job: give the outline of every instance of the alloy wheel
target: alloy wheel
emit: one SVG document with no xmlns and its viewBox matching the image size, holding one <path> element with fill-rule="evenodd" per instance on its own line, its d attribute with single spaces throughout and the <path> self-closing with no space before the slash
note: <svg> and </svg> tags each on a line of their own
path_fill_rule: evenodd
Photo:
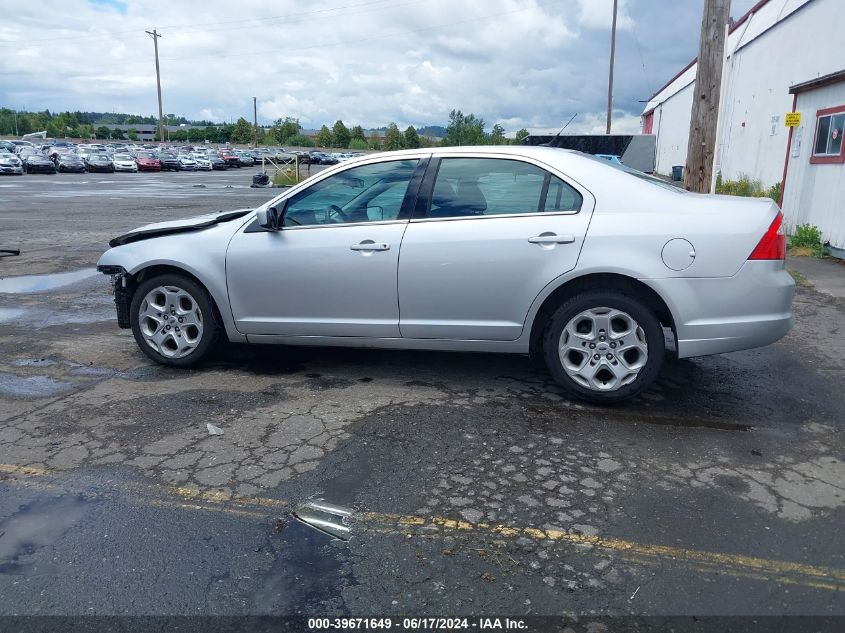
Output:
<svg viewBox="0 0 845 633">
<path fill-rule="evenodd" d="M 166 358 L 181 358 L 193 352 L 202 340 L 203 330 L 203 314 L 194 297 L 182 288 L 168 285 L 156 287 L 147 293 L 139 307 L 138 318 L 140 332 L 147 344 Z"/>
<path fill-rule="evenodd" d="M 584 311 L 573 317 L 562 330 L 558 345 L 558 352 L 561 364 L 569 377 L 584 388 L 600 392 L 614 391 L 635 381 L 648 359 L 648 347 L 645 332 L 635 319 L 624 311 L 607 307 L 596 307 Z"/>
</svg>

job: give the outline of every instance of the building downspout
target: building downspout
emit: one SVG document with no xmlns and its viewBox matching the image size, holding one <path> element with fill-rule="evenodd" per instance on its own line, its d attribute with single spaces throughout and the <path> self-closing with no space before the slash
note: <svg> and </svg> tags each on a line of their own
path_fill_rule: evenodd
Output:
<svg viewBox="0 0 845 633">
<path fill-rule="evenodd" d="M 789 130 L 784 165 L 782 178 L 778 203 L 778 205 L 782 210 L 783 204 L 786 178 L 791 150 L 794 127 L 790 127 Z M 798 95 L 796 92 L 793 96 L 792 112 L 796 112 L 797 100 Z"/>
</svg>

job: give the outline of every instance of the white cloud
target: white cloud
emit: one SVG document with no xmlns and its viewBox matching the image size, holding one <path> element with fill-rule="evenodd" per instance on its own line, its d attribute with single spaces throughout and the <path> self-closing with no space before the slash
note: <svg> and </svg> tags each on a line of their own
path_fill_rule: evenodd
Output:
<svg viewBox="0 0 845 633">
<path fill-rule="evenodd" d="M 582 26 L 593 29 L 602 29 L 611 30 L 612 26 L 612 14 L 613 0 L 578 0 L 579 8 L 579 22 Z M 617 11 L 617 31 L 622 30 L 631 30 L 634 26 L 634 21 L 628 12 L 628 4 L 625 0 L 621 0 L 618 4 Z"/>
<path fill-rule="evenodd" d="M 81 1 L 44 0 L 16 5 L 5 11 L 0 29 L 0 105 L 32 109 L 108 111 L 117 107 L 141 114 L 157 113 L 152 39 L 144 31 L 156 27 L 163 36 L 159 41 L 164 110 L 191 118 L 225 120 L 252 119 L 252 96 L 257 96 L 260 122 L 293 115 L 309 128 L 342 119 L 349 125 L 378 126 L 393 121 L 404 125 L 446 124 L 450 109 L 459 108 L 514 131 L 522 127 L 556 129 L 575 112 L 583 113 L 576 121 L 601 120 L 606 88 L 607 44 L 611 0 L 345 0 L 204 0 L 200 3 L 165 0 L 126 0 L 124 12 Z M 652 18 L 672 10 L 681 16 L 665 20 L 665 39 L 639 34 L 656 79 L 668 78 L 694 54 L 695 44 L 679 24 L 697 24 L 699 16 L 682 2 L 665 9 L 650 9 Z M 619 35 L 616 99 L 620 128 L 630 129 L 642 106 L 637 101 L 649 96 L 639 56 L 629 35 Z M 624 32 L 636 26 L 631 16 L 636 0 L 620 2 L 619 28 Z M 648 16 L 642 15 L 643 28 L 658 28 Z"/>
</svg>

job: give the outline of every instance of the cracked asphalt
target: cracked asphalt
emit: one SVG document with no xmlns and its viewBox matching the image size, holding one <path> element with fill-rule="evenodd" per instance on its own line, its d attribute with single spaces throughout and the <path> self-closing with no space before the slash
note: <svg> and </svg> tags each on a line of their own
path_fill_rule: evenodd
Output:
<svg viewBox="0 0 845 633">
<path fill-rule="evenodd" d="M 154 366 L 137 348 L 129 331 L 117 329 L 107 278 L 81 273 L 76 281 L 46 290 L 12 277 L 80 271 L 93 267 L 110 237 L 147 222 L 256 205 L 275 192 L 248 188 L 252 169 L 221 174 L 157 174 L 32 176 L 0 179 L 0 247 L 21 248 L 22 256 L 0 260 L 0 614 L 105 615 L 193 614 L 418 615 L 845 615 L 845 467 L 843 463 L 845 302 L 801 285 L 795 301 L 796 325 L 787 338 L 764 349 L 668 363 L 654 387 L 631 403 L 611 409 L 566 400 L 548 375 L 520 356 L 224 345 L 211 362 L 193 370 Z M 291 518 L 293 508 L 313 497 L 355 509 L 349 541 L 335 540 Z M 223 428 L 223 435 L 209 436 L 207 423 Z"/>
</svg>

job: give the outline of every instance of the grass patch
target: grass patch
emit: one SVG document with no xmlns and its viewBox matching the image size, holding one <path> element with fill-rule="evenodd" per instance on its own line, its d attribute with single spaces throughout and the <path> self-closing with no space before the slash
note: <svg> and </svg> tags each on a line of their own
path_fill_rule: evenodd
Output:
<svg viewBox="0 0 845 633">
<path fill-rule="evenodd" d="M 811 285 L 805 276 L 799 272 L 793 269 L 788 269 L 788 272 L 792 277 L 797 285 L 803 287 L 810 287 Z"/>
<path fill-rule="evenodd" d="M 796 225 L 794 234 L 790 236 L 789 244 L 790 246 L 790 254 L 797 256 L 803 256 L 824 257 L 824 248 L 821 231 L 817 226 L 808 224 Z"/>
<path fill-rule="evenodd" d="M 285 169 L 275 173 L 272 177 L 272 183 L 277 186 L 291 186 L 296 184 L 299 182 L 295 169 Z"/>
<path fill-rule="evenodd" d="M 810 257 L 814 256 L 814 252 L 811 247 L 803 246 L 796 247 L 789 247 L 789 257 Z"/>
<path fill-rule="evenodd" d="M 746 174 L 740 173 L 738 180 L 723 180 L 720 172 L 716 180 L 716 193 L 721 194 L 732 195 L 744 197 L 765 197 L 770 198 L 775 201 L 779 201 L 781 184 L 777 183 L 768 188 L 764 188 L 760 180 L 751 178 Z"/>
</svg>

